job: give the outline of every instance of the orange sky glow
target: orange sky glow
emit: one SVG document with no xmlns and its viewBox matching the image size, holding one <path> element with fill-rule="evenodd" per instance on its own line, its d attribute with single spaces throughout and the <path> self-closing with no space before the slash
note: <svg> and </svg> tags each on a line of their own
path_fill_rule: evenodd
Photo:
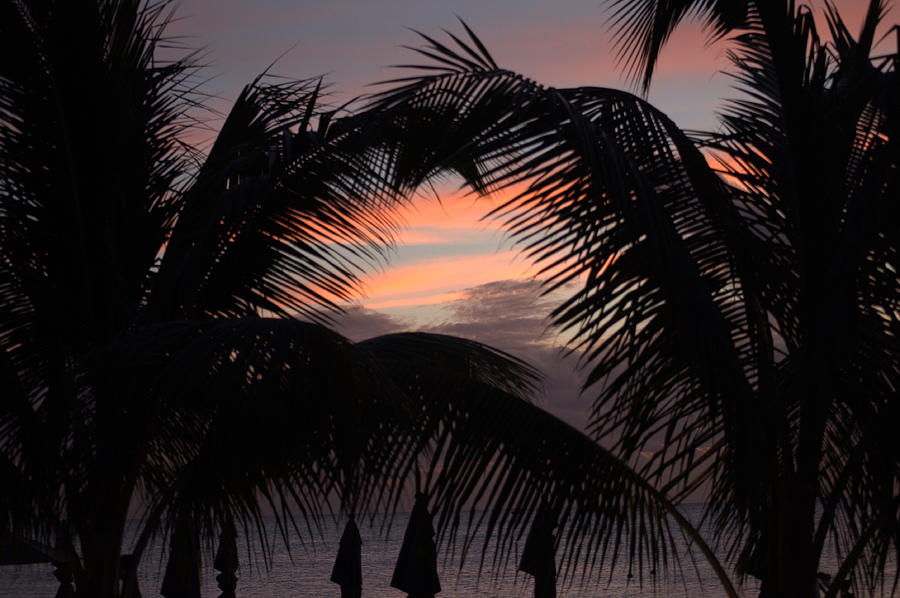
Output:
<svg viewBox="0 0 900 598">
<path fill-rule="evenodd" d="M 440 201 L 431 193 L 420 193 L 401 212 L 404 225 L 397 235 L 397 249 L 386 269 L 363 276 L 364 294 L 359 301 L 366 308 L 372 310 L 433 305 L 459 299 L 464 289 L 498 280 L 523 280 L 533 274 L 534 270 L 511 245 L 499 221 L 487 216 L 509 192 L 495 196 L 478 196 L 465 190 L 448 187 L 439 189 Z"/>
</svg>

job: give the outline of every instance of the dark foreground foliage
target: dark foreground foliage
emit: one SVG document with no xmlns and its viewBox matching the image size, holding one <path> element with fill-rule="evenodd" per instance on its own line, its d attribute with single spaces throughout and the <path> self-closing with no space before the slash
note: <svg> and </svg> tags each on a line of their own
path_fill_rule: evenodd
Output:
<svg viewBox="0 0 900 598">
<path fill-rule="evenodd" d="M 242 90 L 206 153 L 191 145 L 203 99 L 192 91 L 197 74 L 191 58 L 161 60 L 171 3 L 130 0 L 1 0 L 0 5 L 0 458 L 0 506 L 5 530 L 72 568 L 78 597 L 118 597 L 120 578 L 131 578 L 149 541 L 164 535 L 183 563 L 193 561 L 202 537 L 211 540 L 232 523 L 265 539 L 262 513 L 273 511 L 283 532 L 305 523 L 313 527 L 332 506 L 352 511 L 396 506 L 404 479 L 418 461 L 429 468 L 424 485 L 450 534 L 466 532 L 459 511 L 479 499 L 507 551 L 541 500 L 549 501 L 568 523 L 566 541 L 575 553 L 613 555 L 627 542 L 660 559 L 670 533 L 663 495 L 611 454 L 527 402 L 537 388 L 537 372 L 509 355 L 471 341 L 425 334 L 393 335 L 355 344 L 328 329 L 328 310 L 356 292 L 359 272 L 379 259 L 395 227 L 393 211 L 410 187 L 395 176 L 383 112 L 343 117 L 320 107 L 321 82 L 261 78 Z M 135 544 L 124 546 L 125 521 L 136 508 L 142 524 Z"/>
</svg>

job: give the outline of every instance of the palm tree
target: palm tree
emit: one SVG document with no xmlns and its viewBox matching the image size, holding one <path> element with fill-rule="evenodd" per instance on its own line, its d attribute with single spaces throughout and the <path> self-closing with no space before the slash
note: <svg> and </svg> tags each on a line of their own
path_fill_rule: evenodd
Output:
<svg viewBox="0 0 900 598">
<path fill-rule="evenodd" d="M 669 536 L 655 534 L 671 504 L 619 460 L 526 401 L 538 384 L 535 370 L 506 354 L 464 339 L 422 334 L 387 336 L 354 345 L 328 328 L 328 309 L 356 292 L 358 274 L 388 246 L 395 222 L 391 212 L 402 200 L 381 150 L 382 121 L 367 115 L 338 117 L 318 106 L 322 82 L 260 78 L 242 91 L 205 155 L 186 142 L 203 99 L 193 92 L 197 73 L 191 57 L 161 61 L 171 4 L 131 0 L 1 1 L 0 6 L 0 276 L 0 477 L 3 524 L 14 536 L 27 539 L 72 569 L 79 596 L 117 597 L 119 579 L 132 576 L 149 541 L 163 533 L 171 539 L 172 557 L 183 568 L 196 562 L 199 537 L 212 538 L 233 520 L 248 530 L 264 527 L 262 513 L 271 509 L 284 536 L 300 519 L 313 526 L 334 498 L 347 510 L 397 505 L 405 477 L 422 458 L 431 465 L 425 485 L 451 533 L 461 528 L 459 515 L 467 500 L 480 498 L 492 507 L 489 525 L 521 532 L 527 509 L 549 496 L 558 509 L 576 510 L 580 524 L 616 530 L 615 547 L 629 540 L 658 548 Z M 140 525 L 134 545 L 125 546 L 125 522 L 136 511 Z M 497 431 L 496 418 L 514 416 L 522 425 Z M 610 497 L 599 505 L 574 490 Z M 562 439 L 535 444 L 534 437 Z"/>
<path fill-rule="evenodd" d="M 638 95 L 607 88 L 553 89 L 498 67 L 474 33 L 443 43 L 424 35 L 427 72 L 398 80 L 372 100 L 368 110 L 385 124 L 379 137 L 399 186 L 413 187 L 442 172 L 458 172 L 478 191 L 510 187 L 515 195 L 495 212 L 547 276 L 547 290 L 578 280 L 581 289 L 553 313 L 554 322 L 574 335 L 573 345 L 591 371 L 586 386 L 595 395 L 591 431 L 594 441 L 606 443 L 662 495 L 676 502 L 699 490 L 706 492 L 715 542 L 747 573 L 760 577 L 765 595 L 813 597 L 825 545 L 833 546 L 839 562 L 826 594 L 832 597 L 851 580 L 859 594 L 885 582 L 885 562 L 896 561 L 900 544 L 900 445 L 897 441 L 900 377 L 900 297 L 898 212 L 900 49 L 876 54 L 877 31 L 887 8 L 881 0 L 871 0 L 859 36 L 852 36 L 835 7 L 825 7 L 830 41 L 819 37 L 810 7 L 792 2 L 622 2 L 615 2 L 622 58 L 649 84 L 660 48 L 685 15 L 698 14 L 718 37 L 734 32 L 730 56 L 739 97 L 726 103 L 717 132 L 686 132 Z M 570 530 L 590 537 L 591 529 L 577 521 Z"/>
<path fill-rule="evenodd" d="M 0 440 L 3 528 L 40 544 L 55 560 L 71 565 L 79 596 L 117 596 L 126 520 L 136 507 L 143 520 L 129 566 L 135 568 L 148 541 L 165 529 L 173 538 L 211 536 L 228 520 L 261 527 L 265 505 L 279 515 L 278 526 L 296 525 L 293 513 L 313 523 L 336 491 L 348 508 L 392 494 L 369 483 L 407 465 L 424 441 L 414 433 L 417 418 L 407 392 L 384 377 L 372 351 L 363 351 L 325 327 L 321 309 L 353 295 L 361 268 L 378 258 L 392 231 L 393 220 L 383 209 L 390 197 L 356 144 L 362 122 L 335 119 L 317 106 L 321 82 L 260 78 L 241 92 L 206 156 L 184 143 L 199 97 L 190 90 L 197 72 L 190 57 L 163 63 L 158 56 L 171 5 L 127 0 L 39 2 L 0 2 L 0 231 L 0 324 L 3 388 Z M 533 387 L 534 371 L 518 361 L 479 345 L 468 344 L 464 377 L 521 398 Z"/>
</svg>

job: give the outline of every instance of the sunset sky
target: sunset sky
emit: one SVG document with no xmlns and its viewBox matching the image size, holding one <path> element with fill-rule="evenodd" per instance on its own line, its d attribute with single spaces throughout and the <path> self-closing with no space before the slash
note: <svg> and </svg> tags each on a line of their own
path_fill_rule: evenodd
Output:
<svg viewBox="0 0 900 598">
<path fill-rule="evenodd" d="M 609 10 L 602 0 L 571 0 L 562 4 L 533 0 L 468 0 L 451 2 L 432 0 L 349 1 L 247 0 L 181 0 L 178 20 L 168 29 L 190 47 L 204 48 L 203 62 L 209 64 L 205 91 L 220 97 L 223 111 L 244 85 L 278 59 L 271 72 L 298 78 L 326 75 L 334 105 L 373 90 L 368 84 L 400 76 L 390 65 L 422 61 L 404 46 L 420 45 L 413 28 L 432 36 L 443 36 L 444 28 L 461 34 L 460 17 L 480 36 L 498 64 L 545 84 L 560 87 L 585 86 L 630 88 L 616 63 L 608 24 Z M 591 397 L 577 398 L 578 376 L 573 370 L 574 360 L 559 360 L 559 340 L 547 327 L 545 317 L 558 297 L 540 298 L 533 268 L 518 252 L 496 223 L 482 219 L 498 200 L 457 193 L 452 185 L 443 189 L 440 204 L 429 193 L 417 198 L 405 215 L 407 223 L 390 264 L 366 277 L 366 293 L 339 324 L 342 332 L 355 339 L 398 330 L 421 329 L 471 337 L 514 353 L 536 364 L 547 375 L 545 407 L 579 426 Z M 699 25 L 689 23 L 678 30 L 662 54 L 648 99 L 686 129 L 714 129 L 714 112 L 721 98 L 733 95 L 728 77 L 720 72 L 728 68 L 725 42 L 709 46 Z M 862 19 L 865 1 L 845 0 L 836 2 L 854 32 Z"/>
</svg>

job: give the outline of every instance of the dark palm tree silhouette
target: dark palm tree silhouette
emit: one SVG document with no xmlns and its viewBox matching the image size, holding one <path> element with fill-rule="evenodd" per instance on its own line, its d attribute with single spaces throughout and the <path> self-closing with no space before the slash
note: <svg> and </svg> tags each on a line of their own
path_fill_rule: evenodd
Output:
<svg viewBox="0 0 900 598">
<path fill-rule="evenodd" d="M 586 385 L 595 395 L 592 438 L 607 443 L 663 495 L 676 502 L 705 487 L 716 543 L 747 573 L 760 577 L 765 595 L 812 597 L 825 543 L 834 546 L 840 565 L 827 588 L 832 597 L 851 580 L 860 594 L 885 581 L 884 563 L 897 557 L 900 540 L 900 446 L 897 442 L 900 335 L 898 172 L 900 168 L 898 50 L 874 51 L 886 4 L 871 0 L 859 36 L 852 35 L 834 6 L 825 7 L 830 41 L 820 39 L 810 8 L 790 2 L 615 2 L 621 55 L 648 86 L 660 48 L 682 18 L 693 13 L 708 23 L 714 36 L 735 32 L 730 55 L 740 97 L 725 104 L 717 132 L 686 132 L 638 95 L 606 88 L 552 89 L 498 67 L 475 34 L 443 43 L 424 35 L 428 71 L 395 81 L 368 106 L 384 125 L 379 138 L 400 186 L 413 187 L 439 173 L 457 172 L 477 191 L 512 188 L 515 196 L 495 211 L 547 275 L 549 291 L 576 280 L 582 289 L 552 313 L 557 325 L 570 331 L 591 372 Z M 590 539 L 568 544 L 573 553 L 609 552 L 587 519 L 568 518 L 569 536 Z M 585 497 L 578 485 L 568 491 Z"/>
<path fill-rule="evenodd" d="M 392 231 L 384 190 L 353 144 L 353 120 L 333 121 L 317 107 L 319 83 L 259 79 L 240 94 L 206 157 L 182 142 L 192 123 L 191 60 L 158 62 L 169 4 L 126 1 L 2 2 L 0 14 L 3 61 L 0 73 L 0 227 L 2 231 L 2 429 L 3 524 L 18 536 L 42 541 L 55 560 L 71 565 L 79 596 L 117 596 L 125 523 L 136 501 L 145 522 L 128 561 L 135 568 L 148 541 L 166 526 L 176 546 L 191 546 L 201 534 L 211 537 L 226 520 L 260 526 L 263 506 L 315 520 L 334 488 L 357 491 L 344 499 L 366 502 L 364 481 L 381 479 L 413 457 L 420 444 L 409 394 L 381 374 L 376 354 L 358 349 L 319 323 L 297 320 L 299 314 L 322 321 L 321 308 L 353 294 L 360 267 L 373 259 Z M 469 343 L 459 346 L 469 369 L 461 375 L 523 398 L 536 376 L 527 366 L 497 352 Z"/>
<path fill-rule="evenodd" d="M 149 540 L 166 533 L 173 557 L 168 590 L 194 577 L 198 546 L 234 522 L 245 530 L 262 527 L 265 508 L 275 513 L 283 533 L 303 520 L 314 525 L 335 494 L 347 510 L 397 507 L 404 477 L 424 458 L 428 473 L 424 489 L 441 514 L 438 529 L 467 530 L 459 515 L 469 499 L 494 507 L 486 516 L 491 529 L 525 529 L 528 509 L 546 499 L 615 535 L 614 546 L 629 540 L 656 547 L 668 537 L 655 534 L 671 504 L 618 459 L 528 402 L 538 383 L 535 370 L 508 355 L 468 340 L 425 334 L 392 335 L 354 344 L 327 328 L 327 310 L 356 291 L 358 272 L 379 258 L 395 226 L 391 211 L 402 199 L 377 135 L 385 134 L 379 115 L 338 117 L 319 108 L 320 82 L 260 78 L 241 92 L 206 155 L 186 143 L 201 99 L 192 90 L 197 75 L 191 58 L 161 61 L 171 4 L 124 0 L 4 1 L 0 3 L 0 372 L 0 499 L 4 526 L 72 570 L 78 596 L 117 597 L 120 579 L 131 580 Z M 136 508 L 141 524 L 135 544 L 124 546 L 126 521 Z M 515 427 L 496 425 L 514 417 Z"/>
<path fill-rule="evenodd" d="M 366 427 L 388 403 L 402 405 L 370 380 L 369 359 L 323 325 L 297 320 L 354 291 L 358 267 L 374 257 L 390 223 L 381 216 L 378 189 L 366 189 L 366 168 L 339 150 L 341 133 L 317 107 L 318 81 L 258 80 L 241 92 L 206 157 L 184 144 L 196 98 L 188 88 L 196 71 L 189 58 L 160 63 L 163 30 L 170 16 L 169 4 L 132 1 L 2 2 L 0 13 L 3 60 L 0 75 L 0 227 L 2 231 L 2 430 L 3 524 L 15 534 L 46 543 L 54 559 L 71 565 L 80 596 L 116 596 L 125 521 L 137 503 L 145 523 L 129 561 L 135 568 L 147 542 L 166 525 L 177 540 L 179 527 L 211 536 L 226 519 L 255 524 L 266 502 L 279 514 L 287 503 L 312 520 L 341 476 L 367 472 L 358 455 L 388 455 Z M 512 378 L 531 375 L 525 367 L 504 361 Z"/>
</svg>

